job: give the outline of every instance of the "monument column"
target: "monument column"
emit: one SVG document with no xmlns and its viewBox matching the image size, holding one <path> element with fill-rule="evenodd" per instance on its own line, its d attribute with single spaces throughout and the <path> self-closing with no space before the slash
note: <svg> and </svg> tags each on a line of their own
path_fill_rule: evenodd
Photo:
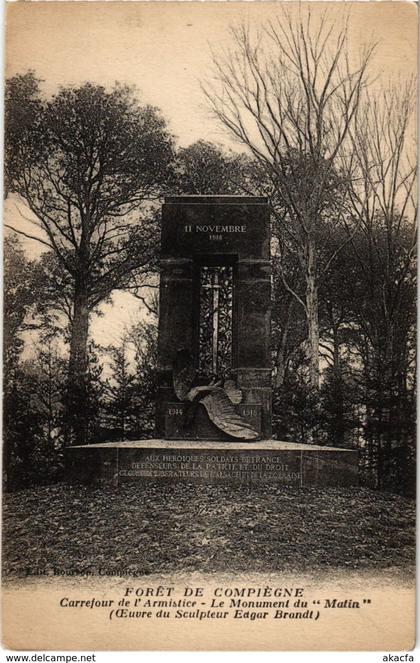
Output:
<svg viewBox="0 0 420 663">
<path fill-rule="evenodd" d="M 160 436 L 165 437 L 165 419 L 168 401 L 173 400 L 173 383 L 172 378 L 173 360 L 178 350 L 184 348 L 190 349 L 194 342 L 195 327 L 193 317 L 193 302 L 194 292 L 193 283 L 194 267 L 192 258 L 181 257 L 179 258 L 165 258 L 161 260 L 158 347 L 158 376 L 159 394 L 156 407 L 156 433 Z"/>
<path fill-rule="evenodd" d="M 271 438 L 271 364 L 270 341 L 271 303 L 271 268 L 270 261 L 266 259 L 253 259 L 240 258 L 237 264 L 235 296 L 236 341 L 234 351 L 234 361 L 238 385 L 243 391 L 245 404 L 261 405 L 261 433 L 264 438 Z"/>
</svg>

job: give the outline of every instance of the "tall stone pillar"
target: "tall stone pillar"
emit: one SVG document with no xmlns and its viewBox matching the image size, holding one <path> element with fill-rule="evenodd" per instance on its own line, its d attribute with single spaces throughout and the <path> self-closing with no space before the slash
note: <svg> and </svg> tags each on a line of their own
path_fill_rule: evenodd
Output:
<svg viewBox="0 0 420 663">
<path fill-rule="evenodd" d="M 271 366 L 270 343 L 271 313 L 271 266 L 269 260 L 252 258 L 252 259 L 241 258 L 237 265 L 237 269 L 235 295 L 236 341 L 234 368 L 237 375 L 238 386 L 242 388 L 244 395 L 244 402 L 261 406 L 261 431 L 264 438 L 269 438 L 271 434 Z"/>
<path fill-rule="evenodd" d="M 158 348 L 158 380 L 159 390 L 156 408 L 156 433 L 161 437 L 165 437 L 165 419 L 168 408 L 168 403 L 174 401 L 172 377 L 173 362 L 178 349 L 192 347 L 194 334 L 194 308 L 193 304 L 194 292 L 194 285 L 193 280 L 194 268 L 192 258 L 161 258 L 160 285 Z"/>
</svg>

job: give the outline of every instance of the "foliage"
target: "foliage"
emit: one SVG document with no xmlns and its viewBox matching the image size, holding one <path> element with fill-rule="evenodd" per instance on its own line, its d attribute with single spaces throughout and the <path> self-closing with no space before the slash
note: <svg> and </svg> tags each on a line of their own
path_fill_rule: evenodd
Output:
<svg viewBox="0 0 420 663">
<path fill-rule="evenodd" d="M 12 490 L 35 484 L 49 483 L 61 478 L 63 463 L 62 453 L 63 436 L 64 392 L 66 377 L 66 362 L 61 358 L 52 344 L 48 343 L 45 347 L 40 349 L 37 356 L 33 362 L 26 362 L 19 366 L 13 373 L 6 376 L 6 388 L 4 398 L 4 460 L 5 484 L 7 488 Z"/>
<path fill-rule="evenodd" d="M 180 194 L 203 195 L 239 194 L 244 192 L 241 186 L 244 179 L 244 170 L 246 163 L 243 155 L 236 155 L 226 152 L 217 146 L 203 140 L 200 140 L 186 148 L 182 148 L 178 152 L 176 165 L 175 186 L 176 192 Z"/>
<path fill-rule="evenodd" d="M 342 248 L 339 259 L 330 265 L 328 278 L 320 289 L 321 354 L 323 362 L 321 386 L 318 402 L 305 379 L 303 344 L 289 344 L 286 348 L 286 368 L 283 380 L 273 392 L 273 419 L 277 436 L 286 439 L 357 448 L 360 452 L 361 479 L 371 487 L 397 490 L 409 494 L 414 492 L 415 402 L 415 274 L 413 260 L 409 258 L 412 245 L 412 231 L 407 220 L 400 220 L 397 233 L 394 225 L 390 242 L 391 227 L 378 214 L 367 229 L 357 228 L 348 243 Z M 274 313 L 273 339 L 284 330 L 287 319 Z M 274 288 L 274 296 L 280 298 L 282 293 Z M 274 309 L 279 305 L 275 298 Z"/>
<path fill-rule="evenodd" d="M 33 276 L 33 265 L 26 257 L 20 242 L 17 237 L 6 237 L 4 241 L 4 295 L 3 300 L 4 332 L 3 343 L 4 361 L 6 374 L 10 374 L 16 366 L 23 347 L 22 333 L 27 329 L 27 317 L 33 305 L 37 300 L 37 283 Z"/>
<path fill-rule="evenodd" d="M 307 359 L 301 350 L 294 353 L 293 357 L 289 361 L 289 365 L 282 384 L 273 390 L 273 433 L 277 439 L 305 443 L 309 442 L 322 443 L 319 437 L 319 393 L 313 390 L 305 375 Z"/>
<path fill-rule="evenodd" d="M 154 426 L 154 410 L 156 394 L 157 344 L 157 328 L 154 322 L 141 322 L 132 326 L 124 335 L 119 345 L 106 349 L 111 360 L 111 377 L 106 380 L 105 389 L 104 418 L 104 427 L 110 439 L 133 439 L 150 436 L 153 432 Z"/>
<path fill-rule="evenodd" d="M 154 429 L 155 410 L 155 406 L 157 395 L 157 369 L 158 363 L 157 340 L 157 325 L 155 321 L 134 325 L 131 330 L 131 339 L 135 349 L 136 391 L 136 398 L 135 402 L 137 417 L 137 430 L 141 437 L 152 437 Z"/>
<path fill-rule="evenodd" d="M 39 148 L 40 139 L 36 134 L 38 119 L 42 111 L 42 103 L 39 97 L 39 86 L 42 81 L 37 77 L 33 71 L 29 70 L 26 74 L 15 76 L 7 81 L 5 87 L 5 104 L 6 122 L 5 141 L 4 145 L 5 151 L 5 196 L 14 188 L 13 181 L 22 165 L 22 157 L 26 163 L 33 163 Z M 20 143 L 27 145 L 21 158 L 17 158 L 15 146 Z"/>
<path fill-rule="evenodd" d="M 66 308 L 71 319 L 69 374 L 68 414 L 72 424 L 71 438 L 81 442 L 87 440 L 87 421 L 84 416 L 83 403 L 86 397 L 87 348 L 90 312 L 114 290 L 127 284 L 133 273 L 147 273 L 156 257 L 157 239 L 155 216 L 145 204 L 160 194 L 170 174 L 173 157 L 173 143 L 164 121 L 155 108 L 139 105 L 131 87 L 116 85 L 110 92 L 101 86 L 88 83 L 81 86 L 63 88 L 49 100 L 40 98 L 37 80 L 31 73 L 8 80 L 6 98 L 7 163 L 6 172 L 10 189 L 22 199 L 34 217 L 26 221 L 42 229 L 42 238 L 13 227 L 18 232 L 39 241 L 51 250 L 66 276 Z M 25 116 L 21 131 L 15 131 L 22 121 L 22 111 Z"/>
<path fill-rule="evenodd" d="M 136 415 L 134 402 L 136 378 L 129 361 L 128 352 L 129 338 L 124 334 L 120 345 L 116 347 L 109 347 L 107 350 L 111 360 L 111 368 L 112 376 L 106 380 L 105 387 L 104 420 L 103 425 L 107 432 L 110 439 L 118 439 L 125 440 L 133 429 L 133 425 Z"/>
<path fill-rule="evenodd" d="M 6 488 L 15 488 L 51 480 L 60 476 L 61 459 L 60 454 L 60 432 L 61 428 L 63 393 L 66 376 L 65 364 L 48 338 L 52 334 L 45 321 L 34 320 L 34 309 L 42 300 L 42 275 L 36 262 L 27 260 L 17 237 L 6 237 L 4 244 L 4 275 L 5 279 L 4 296 L 4 387 L 3 452 Z M 24 333 L 31 329 L 35 329 L 42 334 L 43 341 L 32 363 L 21 359 L 24 348 Z"/>
</svg>

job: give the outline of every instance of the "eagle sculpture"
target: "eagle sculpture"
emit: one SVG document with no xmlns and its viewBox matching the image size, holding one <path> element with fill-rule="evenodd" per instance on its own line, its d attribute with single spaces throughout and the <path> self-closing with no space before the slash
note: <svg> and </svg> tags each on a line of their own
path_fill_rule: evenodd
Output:
<svg viewBox="0 0 420 663">
<path fill-rule="evenodd" d="M 173 383 L 175 394 L 179 400 L 192 404 L 192 408 L 188 408 L 185 414 L 186 422 L 194 413 L 195 407 L 199 403 L 205 407 L 209 419 L 221 430 L 230 436 L 239 439 L 251 441 L 257 440 L 260 436 L 259 432 L 236 411 L 235 406 L 242 401 L 242 392 L 233 380 L 214 380 L 208 385 L 193 386 L 196 376 L 196 371 L 191 356 L 187 350 L 178 350 L 174 364 L 173 373 Z"/>
</svg>

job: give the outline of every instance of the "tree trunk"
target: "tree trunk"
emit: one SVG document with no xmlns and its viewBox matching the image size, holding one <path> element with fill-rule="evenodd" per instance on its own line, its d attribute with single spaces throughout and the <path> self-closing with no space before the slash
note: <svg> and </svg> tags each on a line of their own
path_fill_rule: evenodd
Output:
<svg viewBox="0 0 420 663">
<path fill-rule="evenodd" d="M 308 348 L 310 384 L 314 390 L 319 391 L 319 331 L 318 308 L 318 289 L 316 279 L 316 263 L 315 242 L 309 237 L 306 249 L 306 299 L 308 330 Z"/>
<path fill-rule="evenodd" d="M 334 374 L 337 380 L 341 381 L 342 378 L 341 373 L 340 348 L 340 345 L 338 333 L 338 327 L 336 323 L 332 320 L 333 349 L 333 368 Z M 332 314 L 330 318 L 332 319 Z"/>
<path fill-rule="evenodd" d="M 291 313 L 293 306 L 293 301 L 291 297 L 287 309 L 286 318 L 284 322 L 284 326 L 282 331 L 280 343 L 277 350 L 276 357 L 275 387 L 278 388 L 282 387 L 284 380 L 286 368 L 286 356 L 288 335 L 290 324 Z"/>
<path fill-rule="evenodd" d="M 335 407 L 334 414 L 335 418 L 334 429 L 334 433 L 335 439 L 331 440 L 333 446 L 344 447 L 345 441 L 345 415 L 343 387 L 343 380 L 341 366 L 339 330 L 339 323 L 335 321 L 333 308 L 330 301 L 328 303 L 328 309 L 332 333 L 333 343 L 333 364 L 334 386 L 334 391 Z"/>
<path fill-rule="evenodd" d="M 395 405 L 395 386 L 394 363 L 394 333 L 392 321 L 387 320 L 387 326 L 385 342 L 384 368 L 383 375 L 384 393 L 382 405 L 383 431 L 383 480 L 389 480 L 389 474 L 393 472 L 391 465 L 392 441 L 396 441 L 396 436 L 401 432 L 400 428 L 396 429 L 394 413 Z"/>
<path fill-rule="evenodd" d="M 87 355 L 87 350 L 89 319 L 88 297 L 86 284 L 78 282 L 75 286 L 73 321 L 71 333 L 69 366 L 68 385 L 68 424 L 69 434 L 67 444 L 87 444 L 88 423 L 87 418 L 88 414 L 87 373 L 88 362 Z"/>
</svg>

